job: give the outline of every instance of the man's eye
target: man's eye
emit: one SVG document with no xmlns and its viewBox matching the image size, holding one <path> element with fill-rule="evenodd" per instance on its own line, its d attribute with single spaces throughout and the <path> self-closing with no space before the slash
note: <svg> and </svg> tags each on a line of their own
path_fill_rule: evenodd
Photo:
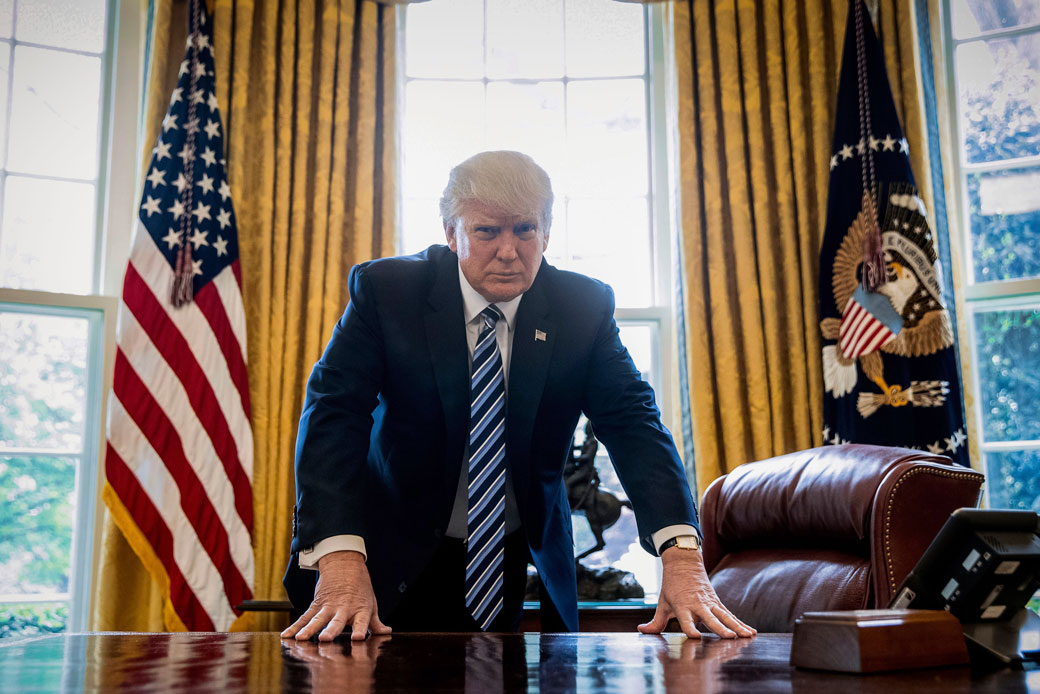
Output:
<svg viewBox="0 0 1040 694">
<path fill-rule="evenodd" d="M 488 227 L 478 227 L 474 229 L 474 233 L 478 238 L 483 239 L 489 239 L 494 238 L 496 231 L 494 228 Z"/>
<path fill-rule="evenodd" d="M 524 225 L 518 225 L 515 229 L 514 233 L 518 236 L 522 238 L 528 238 L 532 236 L 536 233 L 536 226 L 532 224 L 526 224 Z"/>
</svg>

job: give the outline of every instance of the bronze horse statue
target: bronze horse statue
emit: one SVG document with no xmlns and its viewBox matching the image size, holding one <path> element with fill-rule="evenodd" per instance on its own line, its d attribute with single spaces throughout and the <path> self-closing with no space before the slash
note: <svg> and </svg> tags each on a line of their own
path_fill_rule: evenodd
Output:
<svg viewBox="0 0 1040 694">
<path fill-rule="evenodd" d="M 613 494 L 600 488 L 600 479 L 595 464 L 595 457 L 599 445 L 592 428 L 591 422 L 587 422 L 585 428 L 585 439 L 580 448 L 572 443 L 570 457 L 564 468 L 564 477 L 570 506 L 573 512 L 584 512 L 596 541 L 596 545 L 575 557 L 577 561 L 605 547 L 603 532 L 617 522 L 620 516 L 622 507 L 633 508 L 629 500 L 621 501 Z"/>
</svg>

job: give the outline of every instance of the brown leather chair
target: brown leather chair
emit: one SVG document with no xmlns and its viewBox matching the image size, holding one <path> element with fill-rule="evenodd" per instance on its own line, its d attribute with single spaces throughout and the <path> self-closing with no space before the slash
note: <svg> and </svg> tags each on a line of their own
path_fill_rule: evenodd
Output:
<svg viewBox="0 0 1040 694">
<path fill-rule="evenodd" d="M 701 507 L 705 567 L 722 602 L 741 619 L 764 633 L 792 631 L 795 619 L 806 611 L 864 609 L 885 606 L 954 509 L 977 506 L 984 477 L 979 472 L 953 465 L 948 458 L 908 449 L 852 444 L 817 448 L 742 465 L 714 481 L 706 491 Z"/>
</svg>

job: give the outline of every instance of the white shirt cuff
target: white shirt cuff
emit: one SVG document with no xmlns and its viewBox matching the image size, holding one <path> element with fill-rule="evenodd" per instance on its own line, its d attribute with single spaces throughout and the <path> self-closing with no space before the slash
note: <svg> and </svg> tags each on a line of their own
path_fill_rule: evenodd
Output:
<svg viewBox="0 0 1040 694">
<path fill-rule="evenodd" d="M 324 556 L 333 552 L 342 551 L 355 551 L 361 553 L 367 560 L 367 554 L 363 538 L 356 535 L 338 535 L 323 539 L 310 548 L 299 550 L 299 567 L 302 569 L 317 570 L 319 560 Z"/>
<path fill-rule="evenodd" d="M 682 536 L 694 536 L 701 540 L 701 536 L 693 526 L 682 524 L 678 524 L 665 527 L 653 533 L 651 537 L 654 546 L 660 556 L 660 551 L 661 545 L 671 539 Z M 302 554 L 301 556 L 301 566 L 302 564 Z"/>
</svg>

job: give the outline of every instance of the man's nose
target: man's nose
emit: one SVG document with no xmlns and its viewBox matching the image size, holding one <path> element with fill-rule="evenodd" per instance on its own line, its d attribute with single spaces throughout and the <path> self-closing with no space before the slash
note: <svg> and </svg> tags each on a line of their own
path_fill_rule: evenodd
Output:
<svg viewBox="0 0 1040 694">
<path fill-rule="evenodd" d="M 498 236 L 497 256 L 500 260 L 507 261 L 511 261 L 517 259 L 516 245 L 517 241 L 514 235 L 506 233 Z"/>
</svg>

